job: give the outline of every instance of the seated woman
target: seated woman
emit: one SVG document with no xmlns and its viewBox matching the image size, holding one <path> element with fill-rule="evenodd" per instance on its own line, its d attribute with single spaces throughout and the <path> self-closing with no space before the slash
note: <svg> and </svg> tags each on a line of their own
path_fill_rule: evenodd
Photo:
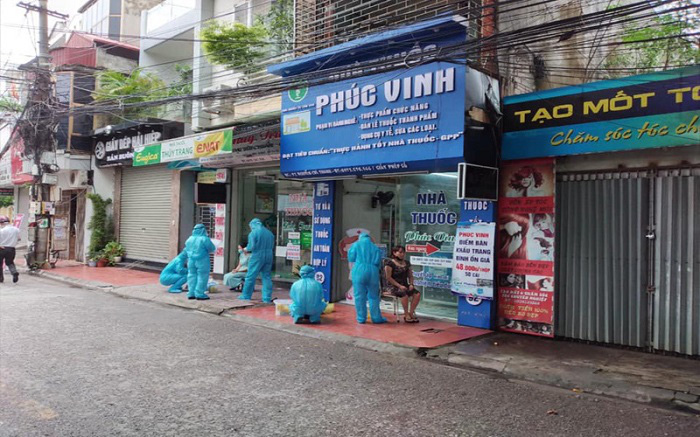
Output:
<svg viewBox="0 0 700 437">
<path fill-rule="evenodd" d="M 400 245 L 392 247 L 392 254 L 391 258 L 385 261 L 384 265 L 386 281 L 386 291 L 400 298 L 404 312 L 404 319 L 406 323 L 418 323 L 419 321 L 415 316 L 415 311 L 421 296 L 419 291 L 415 288 L 413 274 L 410 264 L 405 258 L 405 247 Z M 411 297 L 410 307 L 409 305 L 409 297 Z"/>
<path fill-rule="evenodd" d="M 238 247 L 239 258 L 239 262 L 236 268 L 229 273 L 225 274 L 223 280 L 225 285 L 228 286 L 231 291 L 239 291 L 242 289 L 243 283 L 248 271 L 248 262 L 250 255 L 243 250 L 247 246 L 247 242 L 241 241 Z"/>
</svg>

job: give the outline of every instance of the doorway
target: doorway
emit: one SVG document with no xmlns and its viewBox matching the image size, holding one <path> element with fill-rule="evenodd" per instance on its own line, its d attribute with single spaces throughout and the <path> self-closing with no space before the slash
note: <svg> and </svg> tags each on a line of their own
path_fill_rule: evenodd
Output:
<svg viewBox="0 0 700 437">
<path fill-rule="evenodd" d="M 56 212 L 54 217 L 52 233 L 53 237 L 52 246 L 54 250 L 61 250 L 60 259 L 82 260 L 84 252 L 84 235 L 82 231 L 84 227 L 85 213 L 85 196 L 86 192 L 83 188 L 82 190 L 61 190 L 61 200 L 56 205 Z"/>
<path fill-rule="evenodd" d="M 349 301 L 352 286 L 346 253 L 360 232 L 367 232 L 386 256 L 390 256 L 391 246 L 400 245 L 406 246 L 407 258 L 412 266 L 415 284 L 422 294 L 421 302 L 417 310 L 418 315 L 456 320 L 458 299 L 450 290 L 453 243 L 460 204 L 456 194 L 456 173 L 435 173 L 431 174 L 339 181 L 341 198 L 340 219 L 341 229 L 337 231 L 335 252 L 337 281 L 332 299 Z M 439 223 L 432 220 L 422 221 L 421 216 L 432 215 L 438 212 L 455 219 Z"/>
</svg>

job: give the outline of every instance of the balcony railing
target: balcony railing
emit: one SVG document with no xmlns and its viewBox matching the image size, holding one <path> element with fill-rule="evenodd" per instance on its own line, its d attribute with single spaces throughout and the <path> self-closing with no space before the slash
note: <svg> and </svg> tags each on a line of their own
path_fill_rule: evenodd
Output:
<svg viewBox="0 0 700 437">
<path fill-rule="evenodd" d="M 149 10 L 147 13 L 146 32 L 149 34 L 155 30 L 187 14 L 192 14 L 195 10 L 197 2 L 196 0 L 166 0 Z"/>
</svg>

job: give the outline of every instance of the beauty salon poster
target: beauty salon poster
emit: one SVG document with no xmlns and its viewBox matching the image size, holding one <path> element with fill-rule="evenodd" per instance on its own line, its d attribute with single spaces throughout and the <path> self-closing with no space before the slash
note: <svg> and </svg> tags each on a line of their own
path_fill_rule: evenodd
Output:
<svg viewBox="0 0 700 437">
<path fill-rule="evenodd" d="M 554 193 L 555 185 L 554 158 L 506 162 L 502 166 L 500 183 L 499 214 L 497 227 L 498 283 L 498 325 L 501 330 L 549 337 L 553 337 L 554 285 Z"/>
</svg>

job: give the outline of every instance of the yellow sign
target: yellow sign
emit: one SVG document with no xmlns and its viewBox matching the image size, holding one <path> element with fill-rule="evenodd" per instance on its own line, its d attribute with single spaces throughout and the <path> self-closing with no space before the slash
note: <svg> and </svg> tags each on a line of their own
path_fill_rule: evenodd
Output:
<svg viewBox="0 0 700 437">
<path fill-rule="evenodd" d="M 224 143 L 224 132 L 219 132 L 207 135 L 201 140 L 194 139 L 194 157 L 197 158 L 217 155 L 220 151 Z"/>
</svg>

